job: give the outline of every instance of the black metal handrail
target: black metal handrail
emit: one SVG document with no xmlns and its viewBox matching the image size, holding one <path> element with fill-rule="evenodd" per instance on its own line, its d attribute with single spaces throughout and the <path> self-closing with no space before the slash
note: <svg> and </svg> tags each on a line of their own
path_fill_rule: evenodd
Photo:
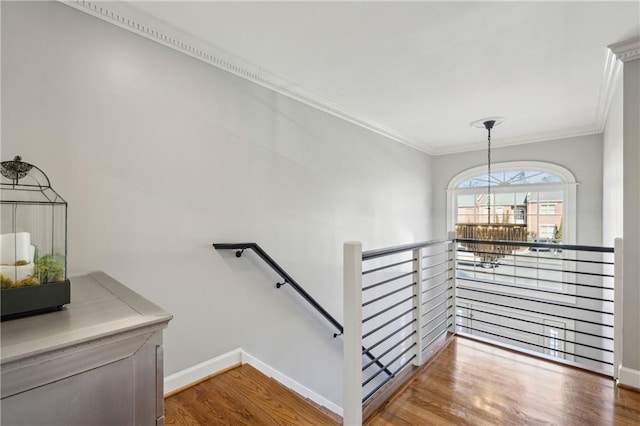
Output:
<svg viewBox="0 0 640 426">
<path fill-rule="evenodd" d="M 614 253 L 614 248 L 610 247 L 605 247 L 581 245 L 575 245 L 555 243 L 524 242 L 517 241 L 497 240 L 482 240 L 476 239 L 456 238 L 455 242 L 490 244 L 508 246 L 543 248 L 547 248 L 551 250 L 570 250 L 588 252 Z"/>
<path fill-rule="evenodd" d="M 283 282 L 275 285 L 279 288 L 286 284 L 288 284 L 305 300 L 336 328 L 338 332 L 334 334 L 334 338 L 344 333 L 344 326 L 338 321 L 327 311 L 311 296 L 274 260 L 255 242 L 247 243 L 214 243 L 213 246 L 216 250 L 237 250 L 235 254 L 237 258 L 241 257 L 243 252 L 248 249 L 252 250 L 269 266 L 283 279 Z M 363 347 L 363 352 L 369 359 L 374 360 L 375 356 L 369 352 L 367 348 Z M 389 375 L 394 374 L 378 361 L 376 363 Z"/>
<path fill-rule="evenodd" d="M 288 284 L 304 299 L 312 306 L 339 331 L 335 336 L 343 334 L 343 326 L 330 314 L 311 296 L 276 262 L 256 243 L 214 243 L 213 246 L 216 250 L 236 250 L 236 257 L 241 257 L 244 250 L 251 249 L 285 281 L 276 284 L 278 288 L 286 284 Z"/>
<path fill-rule="evenodd" d="M 438 245 L 444 243 L 449 243 L 455 241 L 450 239 L 442 239 L 440 240 L 434 240 L 423 242 L 396 246 L 388 248 L 373 250 L 362 252 L 362 260 L 368 260 L 380 257 L 404 252 L 420 248 Z"/>
</svg>

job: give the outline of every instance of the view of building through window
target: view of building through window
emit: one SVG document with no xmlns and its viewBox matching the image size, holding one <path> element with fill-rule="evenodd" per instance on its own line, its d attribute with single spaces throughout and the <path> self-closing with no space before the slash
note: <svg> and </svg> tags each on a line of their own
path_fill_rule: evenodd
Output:
<svg viewBox="0 0 640 426">
<path fill-rule="evenodd" d="M 577 349 L 573 342 L 576 324 L 570 317 L 559 317 L 539 310 L 538 303 L 543 300 L 547 303 L 576 305 L 582 303 L 576 285 L 579 268 L 585 268 L 574 261 L 575 253 L 563 248 L 553 249 L 546 245 L 521 247 L 505 255 L 495 262 L 483 262 L 482 258 L 460 244 L 456 251 L 458 289 L 462 288 L 472 296 L 459 296 L 456 305 L 456 328 L 458 332 L 489 338 L 508 345 L 513 345 L 529 350 L 541 351 L 552 357 L 573 361 Z M 572 173 L 563 167 L 548 163 L 524 161 L 498 164 L 490 176 L 479 166 L 460 173 L 448 183 L 448 224 L 452 230 L 456 224 L 515 224 L 526 225 L 528 238 L 530 242 L 575 244 L 576 182 Z M 495 305 L 494 298 L 504 299 L 514 297 L 522 311 L 516 311 L 508 306 Z"/>
<path fill-rule="evenodd" d="M 545 189 L 545 184 L 560 183 L 564 181 L 559 177 L 550 173 L 530 170 L 513 171 L 493 173 L 489 180 L 486 174 L 472 177 L 461 182 L 456 188 L 466 190 L 456 193 L 456 214 L 455 223 L 515 223 L 527 225 L 529 239 L 562 241 L 565 192 L 554 188 Z M 488 195 L 486 190 L 487 182 L 490 182 L 492 190 L 490 202 L 492 209 L 488 208 Z M 518 186 L 527 186 L 526 190 L 519 190 Z M 491 211 L 491 218 L 487 216 Z"/>
</svg>

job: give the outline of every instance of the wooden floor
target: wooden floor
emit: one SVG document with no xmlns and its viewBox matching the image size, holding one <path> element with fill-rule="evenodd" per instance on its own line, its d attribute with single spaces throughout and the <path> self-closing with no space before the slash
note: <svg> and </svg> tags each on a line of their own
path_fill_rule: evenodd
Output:
<svg viewBox="0 0 640 426">
<path fill-rule="evenodd" d="M 468 339 L 458 337 L 452 340 L 407 387 L 367 421 L 367 426 L 482 425 L 552 425 L 571 426 L 640 425 L 640 392 L 616 387 L 612 379 L 506 350 Z M 243 365 L 165 399 L 166 425 L 338 425 L 336 418 L 325 414 L 304 399 L 248 365 Z"/>
<path fill-rule="evenodd" d="M 340 423 L 311 404 L 307 400 L 246 364 L 221 374 L 165 399 L 165 424 L 170 425 L 328 425 L 339 425 Z"/>
<path fill-rule="evenodd" d="M 405 390 L 389 402 L 383 410 L 368 419 L 367 426 L 402 425 L 556 425 L 569 426 L 640 425 L 640 393 L 616 387 L 612 379 L 502 349 L 464 338 L 455 338 L 417 377 Z"/>
</svg>

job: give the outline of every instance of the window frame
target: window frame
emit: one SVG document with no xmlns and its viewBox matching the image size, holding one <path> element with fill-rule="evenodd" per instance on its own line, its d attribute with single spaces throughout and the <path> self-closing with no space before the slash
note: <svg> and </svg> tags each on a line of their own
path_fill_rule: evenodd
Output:
<svg viewBox="0 0 640 426">
<path fill-rule="evenodd" d="M 562 219 L 563 227 L 563 238 L 562 243 L 567 245 L 576 244 L 576 237 L 577 218 L 576 201 L 577 183 L 573 174 L 565 168 L 554 164 L 534 161 L 510 161 L 492 165 L 492 171 L 498 172 L 519 170 L 533 170 L 551 173 L 561 178 L 564 182 L 556 183 L 520 184 L 491 186 L 491 194 L 500 193 L 527 192 L 562 191 L 564 195 Z M 487 187 L 457 188 L 460 183 L 480 174 L 486 173 L 486 165 L 481 165 L 466 170 L 457 174 L 450 180 L 447 192 L 447 229 L 454 232 L 458 212 L 457 199 L 459 194 L 477 193 L 480 189 L 486 191 Z M 565 303 L 576 304 L 575 287 L 564 284 L 560 290 L 563 294 L 550 294 L 542 298 L 552 300 Z M 530 295 L 535 294 L 526 289 L 511 289 L 510 294 Z M 571 269 L 565 259 L 562 270 L 566 271 Z M 563 272 L 563 281 L 567 281 L 566 272 Z M 474 286 L 473 281 L 469 285 Z"/>
<path fill-rule="evenodd" d="M 491 193 L 527 192 L 540 191 L 562 191 L 564 195 L 562 218 L 563 228 L 563 244 L 575 244 L 577 240 L 576 230 L 577 226 L 576 219 L 577 219 L 576 202 L 577 182 L 573 173 L 564 167 L 551 163 L 536 161 L 511 161 L 492 164 L 492 174 L 506 171 L 533 170 L 553 174 L 561 178 L 563 182 L 555 183 L 520 184 L 504 185 L 491 185 Z M 486 190 L 487 186 L 479 186 L 468 188 L 457 188 L 461 183 L 478 175 L 486 174 L 487 168 L 486 164 L 467 169 L 457 174 L 450 180 L 446 191 L 447 195 L 447 230 L 454 231 L 457 217 L 457 195 L 476 193 L 480 190 Z"/>
<path fill-rule="evenodd" d="M 555 215 L 556 213 L 556 203 L 552 203 L 546 202 L 544 203 L 539 203 L 539 207 L 538 214 L 541 215 Z"/>
</svg>

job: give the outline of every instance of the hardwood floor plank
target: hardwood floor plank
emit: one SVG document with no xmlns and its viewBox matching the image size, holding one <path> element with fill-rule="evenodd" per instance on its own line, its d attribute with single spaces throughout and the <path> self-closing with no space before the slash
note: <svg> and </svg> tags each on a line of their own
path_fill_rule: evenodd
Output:
<svg viewBox="0 0 640 426">
<path fill-rule="evenodd" d="M 189 408 L 184 406 L 176 399 L 172 398 L 171 400 L 165 400 L 165 425 L 188 426 L 197 426 L 201 424 L 191 414 Z"/>
<path fill-rule="evenodd" d="M 230 370 L 169 397 L 165 401 L 166 424 L 177 425 L 249 425 L 253 426 L 290 425 L 340 425 L 335 420 L 312 405 L 307 401 L 271 378 L 265 376 L 254 368 L 246 364 L 235 369 Z"/>
<path fill-rule="evenodd" d="M 616 387 L 612 379 L 575 368 L 535 358 L 465 338 L 454 338 L 414 379 L 402 393 L 396 395 L 365 423 L 370 426 L 456 426 L 535 425 L 589 426 L 640 426 L 640 392 Z M 243 365 L 192 387 L 165 400 L 166 425 L 305 425 L 336 425 L 340 423 L 308 403 L 305 399 L 248 365 Z"/>
<path fill-rule="evenodd" d="M 612 379 L 585 371 L 525 355 L 464 338 L 456 338 L 414 379 L 404 392 L 394 397 L 381 412 L 374 415 L 366 424 L 374 426 L 393 424 L 436 425 L 555 425 L 572 426 L 611 425 L 640 425 L 640 392 L 616 387 Z"/>
<path fill-rule="evenodd" d="M 175 398 L 183 404 L 189 406 L 191 414 L 198 420 L 201 425 L 214 424 L 229 425 L 233 424 L 244 425 L 248 425 L 252 416 L 241 403 L 231 396 L 223 389 L 218 388 L 214 385 L 205 387 L 198 385 L 193 388 L 176 395 Z"/>
<path fill-rule="evenodd" d="M 247 365 L 241 369 L 237 369 L 222 377 L 221 381 L 245 397 L 250 397 L 255 407 L 261 410 L 263 415 L 269 418 L 276 419 L 292 425 L 305 424 L 326 424 L 326 415 L 318 410 L 301 397 L 274 380 L 265 376 L 253 367 Z"/>
<path fill-rule="evenodd" d="M 372 420 L 371 424 L 377 426 L 414 426 L 413 424 L 387 411 L 381 411 L 376 417 L 375 421 Z"/>
</svg>

